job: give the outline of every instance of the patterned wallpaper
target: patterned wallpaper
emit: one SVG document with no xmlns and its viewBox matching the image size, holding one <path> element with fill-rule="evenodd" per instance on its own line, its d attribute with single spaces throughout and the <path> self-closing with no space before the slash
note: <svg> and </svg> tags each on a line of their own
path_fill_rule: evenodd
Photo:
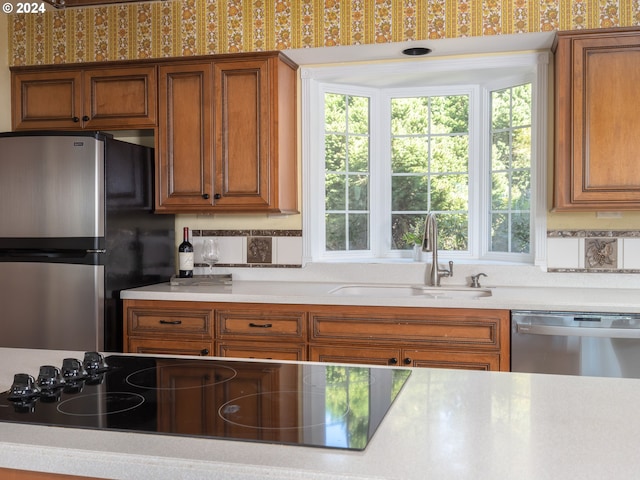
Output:
<svg viewBox="0 0 640 480">
<path fill-rule="evenodd" d="M 35 14 L 13 14 L 9 22 L 9 64 L 26 65 L 152 58 L 309 47 L 364 44 L 575 29 L 619 27 L 640 25 L 640 0 L 307 0 L 173 0 L 146 3 L 124 4 L 103 7 L 79 8 Z"/>
</svg>

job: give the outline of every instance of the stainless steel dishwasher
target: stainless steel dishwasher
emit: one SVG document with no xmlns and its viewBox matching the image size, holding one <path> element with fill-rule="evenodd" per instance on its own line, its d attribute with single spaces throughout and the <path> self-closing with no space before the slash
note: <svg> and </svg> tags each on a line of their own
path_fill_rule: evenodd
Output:
<svg viewBox="0 0 640 480">
<path fill-rule="evenodd" d="M 640 378 L 640 314 L 563 312 L 551 311 L 513 311 L 511 323 L 511 371 L 516 372 L 562 374 L 592 376 Z"/>
</svg>

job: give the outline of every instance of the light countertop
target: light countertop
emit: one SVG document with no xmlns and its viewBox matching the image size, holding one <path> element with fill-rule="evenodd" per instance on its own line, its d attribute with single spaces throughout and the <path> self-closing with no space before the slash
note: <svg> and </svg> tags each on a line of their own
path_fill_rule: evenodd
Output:
<svg viewBox="0 0 640 480">
<path fill-rule="evenodd" d="M 394 288 L 400 284 L 391 284 L 387 294 L 378 288 L 369 295 L 343 295 L 334 292 L 343 286 L 384 285 L 353 282 L 338 282 L 242 281 L 234 280 L 231 285 L 197 286 L 171 286 L 168 282 L 120 292 L 122 299 L 191 301 L 296 304 L 351 305 L 433 307 L 526 310 L 547 310 L 637 313 L 640 309 L 640 288 L 617 288 L 577 287 L 504 286 L 488 287 L 492 295 L 478 298 L 429 298 L 423 295 L 396 296 Z"/>
<path fill-rule="evenodd" d="M 124 433 L 0 423 L 0 467 L 17 468 L 118 479 L 302 479 L 471 479 L 476 480 L 517 478 L 521 480 L 567 479 L 636 478 L 640 467 L 640 435 L 635 413 L 640 392 L 640 380 L 429 369 L 413 369 L 411 377 L 364 452 L 146 434 Z M 7 390 L 16 372 L 36 373 L 41 364 L 60 364 L 63 358 L 70 356 L 81 357 L 82 353 L 0 348 L 0 390 Z"/>
</svg>

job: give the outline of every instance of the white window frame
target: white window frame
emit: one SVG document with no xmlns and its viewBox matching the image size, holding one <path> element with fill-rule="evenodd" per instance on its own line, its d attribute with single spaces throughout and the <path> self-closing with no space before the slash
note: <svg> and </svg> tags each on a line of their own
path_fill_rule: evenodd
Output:
<svg viewBox="0 0 640 480">
<path fill-rule="evenodd" d="M 440 84 L 445 84 L 450 75 L 458 77 L 465 72 L 477 72 L 488 73 L 487 80 L 471 85 L 458 84 L 455 93 L 467 89 L 474 97 L 470 102 L 471 122 L 479 122 L 481 129 L 470 127 L 470 156 L 479 155 L 484 173 L 489 171 L 489 118 L 479 118 L 482 112 L 487 112 L 491 91 L 527 81 L 532 82 L 532 156 L 531 253 L 527 255 L 488 251 L 490 223 L 480 221 L 481 212 L 489 212 L 489 197 L 480 193 L 490 188 L 488 175 L 484 174 L 479 184 L 470 183 L 470 201 L 469 206 L 470 224 L 469 253 L 446 252 L 447 257 L 470 263 L 504 263 L 546 265 L 546 195 L 549 52 L 531 52 L 515 54 L 476 56 L 469 58 L 449 58 L 366 64 L 307 67 L 301 68 L 302 90 L 302 165 L 303 264 L 314 262 L 396 262 L 409 261 L 410 252 L 390 251 L 389 220 L 380 217 L 390 213 L 390 187 L 370 196 L 370 251 L 324 252 L 325 224 L 323 208 L 318 208 L 324 201 L 324 94 L 328 92 L 370 96 L 374 108 L 388 110 L 385 118 L 383 110 L 372 111 L 370 117 L 370 132 L 378 130 L 379 122 L 389 117 L 388 100 L 393 93 L 408 96 L 406 81 L 402 88 L 389 87 L 383 91 L 379 88 L 365 85 L 366 81 L 352 81 L 359 78 L 383 79 L 394 77 L 400 79 L 424 77 L 428 86 L 416 87 L 410 95 L 415 96 L 431 91 L 436 87 L 439 95 L 446 89 L 433 83 L 434 72 L 442 75 Z M 384 165 L 376 159 L 377 152 L 390 150 L 389 139 L 381 139 L 375 134 L 370 145 L 371 185 L 376 185 L 382 175 L 390 176 L 390 165 Z M 469 169 L 478 168 L 476 162 L 470 162 Z M 470 238 L 477 234 L 481 235 L 480 241 Z M 500 80 L 490 80 L 494 73 Z"/>
</svg>

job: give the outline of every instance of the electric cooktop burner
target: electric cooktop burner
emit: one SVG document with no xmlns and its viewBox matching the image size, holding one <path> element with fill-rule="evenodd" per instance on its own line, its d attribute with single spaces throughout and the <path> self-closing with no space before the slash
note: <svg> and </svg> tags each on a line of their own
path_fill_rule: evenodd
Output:
<svg viewBox="0 0 640 480">
<path fill-rule="evenodd" d="M 62 369 L 52 366 L 42 366 L 36 379 L 28 374 L 17 374 L 10 390 L 0 394 L 0 421 L 89 429 L 98 429 L 188 436 L 360 450 L 365 448 L 410 374 L 411 370 L 325 364 L 295 364 L 212 359 L 161 358 L 112 355 L 105 359 L 97 352 L 86 352 L 84 360 L 63 359 Z"/>
</svg>

